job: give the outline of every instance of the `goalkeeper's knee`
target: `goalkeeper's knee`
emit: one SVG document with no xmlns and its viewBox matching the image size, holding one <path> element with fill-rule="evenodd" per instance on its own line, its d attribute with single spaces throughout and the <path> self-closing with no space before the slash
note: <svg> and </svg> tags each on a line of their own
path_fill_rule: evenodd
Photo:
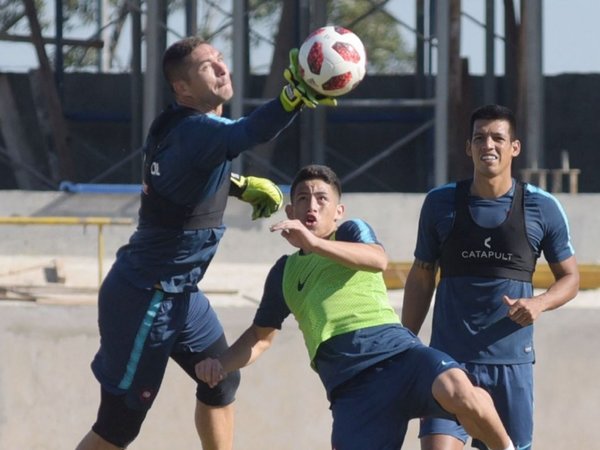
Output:
<svg viewBox="0 0 600 450">
<path fill-rule="evenodd" d="M 127 406 L 126 401 L 126 395 L 115 395 L 110 393 L 103 388 L 101 391 L 101 400 L 96 422 L 91 429 L 104 440 L 120 448 L 126 448 L 138 435 L 148 410 L 136 410 Z"/>
</svg>

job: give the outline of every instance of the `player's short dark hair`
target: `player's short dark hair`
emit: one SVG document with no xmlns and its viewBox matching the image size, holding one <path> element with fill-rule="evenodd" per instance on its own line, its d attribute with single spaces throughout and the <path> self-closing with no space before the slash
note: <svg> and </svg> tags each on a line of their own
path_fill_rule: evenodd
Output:
<svg viewBox="0 0 600 450">
<path fill-rule="evenodd" d="M 313 164 L 305 166 L 298 171 L 291 185 L 290 196 L 293 199 L 296 187 L 300 183 L 308 180 L 319 179 L 332 186 L 336 191 L 340 198 L 342 194 L 341 183 L 336 173 L 328 166 Z"/>
<path fill-rule="evenodd" d="M 195 36 L 191 36 L 180 40 L 174 43 L 164 52 L 162 60 L 162 68 L 165 79 L 171 84 L 176 80 L 183 79 L 187 79 L 187 57 L 200 45 L 208 43 L 200 38 Z"/>
<path fill-rule="evenodd" d="M 480 120 L 504 120 L 508 122 L 510 126 L 510 135 L 511 139 L 515 139 L 517 132 L 516 120 L 514 113 L 508 108 L 504 106 L 496 104 L 488 104 L 480 107 L 473 111 L 470 120 L 470 136 L 472 137 L 474 130 L 475 121 Z"/>
</svg>

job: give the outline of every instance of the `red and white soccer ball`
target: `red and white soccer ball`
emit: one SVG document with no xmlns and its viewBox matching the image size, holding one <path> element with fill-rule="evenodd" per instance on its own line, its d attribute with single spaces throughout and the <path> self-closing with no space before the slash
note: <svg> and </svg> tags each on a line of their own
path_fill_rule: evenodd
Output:
<svg viewBox="0 0 600 450">
<path fill-rule="evenodd" d="M 364 78 L 366 71 L 366 54 L 363 43 L 358 36 L 349 30 L 339 26 L 326 26 L 313 31 L 305 40 L 299 49 L 298 60 L 300 75 L 307 84 L 319 93 L 328 96 L 338 96 L 346 94 L 355 88 Z"/>
</svg>

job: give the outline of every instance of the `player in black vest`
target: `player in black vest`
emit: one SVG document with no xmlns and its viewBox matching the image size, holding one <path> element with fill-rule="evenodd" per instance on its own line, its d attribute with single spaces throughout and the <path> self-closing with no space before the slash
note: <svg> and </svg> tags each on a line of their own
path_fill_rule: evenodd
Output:
<svg viewBox="0 0 600 450">
<path fill-rule="evenodd" d="M 471 134 L 466 146 L 466 154 L 472 158 L 474 166 L 473 178 L 439 187 L 428 193 L 421 211 L 414 263 L 406 281 L 402 314 L 402 323 L 417 334 L 427 314 L 434 290 L 436 294 L 433 316 L 431 346 L 447 353 L 463 364 L 477 384 L 490 392 L 496 407 L 517 449 L 531 449 L 533 432 L 533 363 L 535 359 L 533 341 L 533 324 L 542 312 L 558 308 L 576 296 L 579 283 L 579 274 L 565 214 L 557 200 L 548 193 L 534 186 L 517 182 L 511 175 L 512 160 L 521 152 L 521 143 L 516 137 L 515 119 L 511 111 L 499 105 L 489 105 L 476 110 L 471 117 Z M 422 450 L 458 450 L 463 448 L 468 436 L 459 424 L 449 420 L 428 418 L 421 423 Z M 542 252 L 549 264 L 556 281 L 546 292 L 534 295 L 532 281 L 536 262 Z M 473 439 L 473 447 L 486 449 L 483 443 Z M 438 266 L 440 270 L 440 283 L 435 284 Z"/>
</svg>

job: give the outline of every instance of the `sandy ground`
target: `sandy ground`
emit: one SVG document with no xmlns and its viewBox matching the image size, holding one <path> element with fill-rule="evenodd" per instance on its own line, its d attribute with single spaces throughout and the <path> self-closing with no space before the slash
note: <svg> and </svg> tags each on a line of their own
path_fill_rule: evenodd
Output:
<svg viewBox="0 0 600 450">
<path fill-rule="evenodd" d="M 94 420 L 98 399 L 98 387 L 88 367 L 98 344 L 96 316 L 97 261 L 93 258 L 16 257 L 0 257 L 0 354 L 4 360 L 0 367 L 0 449 L 18 449 L 59 450 L 73 448 Z M 536 417 L 535 446 L 539 449 L 596 449 L 595 424 L 600 416 L 597 404 L 600 392 L 595 375 L 600 367 L 597 350 L 600 339 L 600 291 L 582 291 L 578 297 L 559 311 L 544 314 L 536 326 Z M 269 352 L 255 364 L 245 370 L 237 401 L 236 450 L 257 450 L 281 448 L 304 450 L 329 448 L 330 417 L 322 386 L 308 366 L 302 339 L 294 321 L 289 319 Z M 138 439 L 130 448 L 156 450 L 200 448 L 193 425 L 194 386 L 174 364 L 168 368 L 163 387 Z M 231 342 L 251 323 L 269 265 L 214 263 L 202 284 L 221 318 Z M 415 421 L 410 426 L 404 449 L 418 450 Z M 389 291 L 391 301 L 397 309 L 401 308 L 402 290 Z M 426 341 L 429 333 L 428 322 L 422 334 Z"/>
</svg>

